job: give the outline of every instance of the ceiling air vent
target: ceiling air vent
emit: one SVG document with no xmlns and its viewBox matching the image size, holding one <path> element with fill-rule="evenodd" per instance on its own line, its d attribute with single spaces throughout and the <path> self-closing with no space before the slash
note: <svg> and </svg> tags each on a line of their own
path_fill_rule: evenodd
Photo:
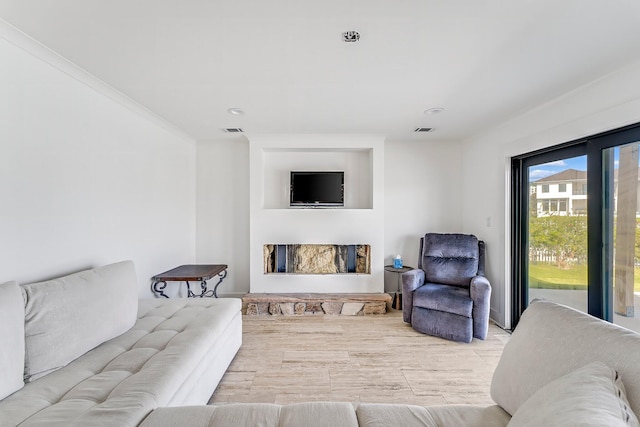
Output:
<svg viewBox="0 0 640 427">
<path fill-rule="evenodd" d="M 243 129 L 239 128 L 226 128 L 222 129 L 225 133 L 243 133 Z"/>
<path fill-rule="evenodd" d="M 344 42 L 356 42 L 361 39 L 360 38 L 360 34 L 356 31 L 348 31 L 342 33 L 342 37 Z"/>
<path fill-rule="evenodd" d="M 428 132 L 432 131 L 433 128 L 427 128 L 419 127 L 415 129 L 414 132 Z"/>
</svg>

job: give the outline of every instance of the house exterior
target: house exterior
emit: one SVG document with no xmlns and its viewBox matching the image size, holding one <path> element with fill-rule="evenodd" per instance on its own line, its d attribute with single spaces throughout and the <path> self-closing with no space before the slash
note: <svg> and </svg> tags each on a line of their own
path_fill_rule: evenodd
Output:
<svg viewBox="0 0 640 427">
<path fill-rule="evenodd" d="M 556 215 L 562 216 L 571 215 L 586 215 L 587 203 L 587 172 L 573 169 L 568 169 L 538 180 L 530 184 L 530 190 L 531 200 L 535 200 L 535 208 L 536 215 L 540 217 Z M 614 212 L 617 207 L 618 193 L 618 169 L 614 169 L 613 189 L 614 201 Z M 640 167 L 638 171 L 637 201 L 636 216 L 640 216 Z"/>
<path fill-rule="evenodd" d="M 574 169 L 568 169 L 554 174 L 531 183 L 531 194 L 535 196 L 536 210 L 537 216 L 546 216 L 557 215 L 561 216 L 574 215 L 585 215 L 587 207 L 587 172 Z"/>
</svg>

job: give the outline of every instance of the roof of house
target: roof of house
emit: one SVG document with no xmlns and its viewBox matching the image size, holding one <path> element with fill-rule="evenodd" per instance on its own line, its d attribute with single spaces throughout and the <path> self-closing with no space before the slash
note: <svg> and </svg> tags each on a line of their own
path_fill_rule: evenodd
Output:
<svg viewBox="0 0 640 427">
<path fill-rule="evenodd" d="M 568 169 L 538 180 L 534 183 L 547 182 L 568 181 L 583 180 L 587 180 L 587 173 L 588 172 L 574 169 Z"/>
</svg>

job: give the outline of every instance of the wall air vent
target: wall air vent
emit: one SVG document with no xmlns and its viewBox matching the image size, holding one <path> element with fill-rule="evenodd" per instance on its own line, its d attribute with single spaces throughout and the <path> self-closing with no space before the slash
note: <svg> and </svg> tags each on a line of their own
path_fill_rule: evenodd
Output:
<svg viewBox="0 0 640 427">
<path fill-rule="evenodd" d="M 433 128 L 427 128 L 419 127 L 415 129 L 414 132 L 428 132 L 432 131 Z"/>
<path fill-rule="evenodd" d="M 243 129 L 239 128 L 223 128 L 225 129 L 221 129 L 226 133 L 242 133 L 244 132 Z"/>
</svg>

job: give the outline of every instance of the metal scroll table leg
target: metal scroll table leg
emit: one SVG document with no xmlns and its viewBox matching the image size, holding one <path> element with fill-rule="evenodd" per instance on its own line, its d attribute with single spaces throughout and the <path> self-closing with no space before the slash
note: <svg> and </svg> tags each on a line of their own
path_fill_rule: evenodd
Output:
<svg viewBox="0 0 640 427">
<path fill-rule="evenodd" d="M 185 281 L 185 282 L 187 289 L 187 297 L 190 298 L 195 298 L 195 297 L 199 295 L 197 295 L 191 290 L 190 285 L 188 281 Z"/>
<path fill-rule="evenodd" d="M 206 281 L 204 279 L 201 283 L 202 292 L 200 295 L 196 295 L 194 296 L 205 297 L 213 297 L 218 298 L 217 293 L 217 289 L 223 280 L 227 275 L 227 270 L 225 270 L 217 275 L 219 279 L 218 281 L 212 290 L 208 290 Z"/>
<path fill-rule="evenodd" d="M 226 278 L 227 274 L 227 270 L 224 270 L 222 273 L 218 274 L 219 280 L 215 286 L 213 290 L 213 294 L 215 298 L 218 298 L 217 294 L 217 290 L 218 286 L 222 283 L 223 279 Z"/>
<path fill-rule="evenodd" d="M 209 296 L 210 295 L 206 295 L 208 291 L 207 290 L 207 284 L 205 280 L 202 280 L 200 286 L 201 284 L 201 292 L 200 294 L 196 294 L 191 290 L 190 285 L 188 281 L 185 281 L 187 288 L 187 297 L 190 298 L 194 298 L 198 297 L 201 298 L 205 296 Z"/>
<path fill-rule="evenodd" d="M 161 296 L 166 298 L 170 298 L 163 292 L 167 285 L 167 281 L 156 281 L 151 285 L 151 289 L 154 294 L 157 296 L 155 297 Z"/>
</svg>

